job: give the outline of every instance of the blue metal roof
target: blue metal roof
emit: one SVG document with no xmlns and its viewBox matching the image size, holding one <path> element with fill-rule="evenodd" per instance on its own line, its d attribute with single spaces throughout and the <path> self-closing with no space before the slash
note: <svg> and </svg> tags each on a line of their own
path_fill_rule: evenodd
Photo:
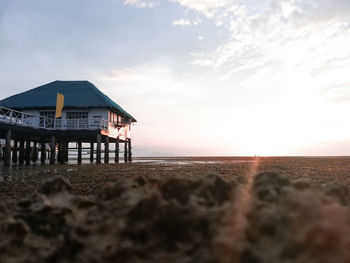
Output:
<svg viewBox="0 0 350 263">
<path fill-rule="evenodd" d="M 121 114 L 132 119 L 133 123 L 137 120 L 134 118 L 106 95 L 100 91 L 97 87 L 88 81 L 55 81 L 50 83 L 4 99 L 0 101 L 0 106 L 19 110 L 30 109 L 47 109 L 56 107 L 57 92 L 64 94 L 64 109 L 73 108 L 106 108 Z"/>
</svg>

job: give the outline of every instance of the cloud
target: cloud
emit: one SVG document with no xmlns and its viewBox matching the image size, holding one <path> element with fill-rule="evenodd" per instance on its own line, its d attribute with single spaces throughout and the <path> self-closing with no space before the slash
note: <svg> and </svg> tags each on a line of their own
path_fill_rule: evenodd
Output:
<svg viewBox="0 0 350 263">
<path fill-rule="evenodd" d="M 350 72 L 350 65 L 348 43 L 350 43 L 350 2 L 346 0 L 336 0 L 336 2 L 329 0 L 312 1 L 288 0 L 275 0 L 253 12 L 252 7 L 246 4 L 239 4 L 228 6 L 221 12 L 213 17 L 214 22 L 220 21 L 228 31 L 228 38 L 214 50 L 208 52 L 194 53 L 195 57 L 193 64 L 200 66 L 208 66 L 223 70 L 225 79 L 249 70 L 250 76 L 242 82 L 243 86 L 250 87 L 254 89 L 259 86 L 263 88 L 275 85 L 303 86 L 308 85 L 321 88 L 332 81 L 343 83 L 349 80 L 347 72 Z"/>
<path fill-rule="evenodd" d="M 321 90 L 321 95 L 324 99 L 326 102 L 339 104 L 340 103 L 344 103 L 348 104 L 350 100 L 350 82 L 342 84 L 333 84 Z"/>
<path fill-rule="evenodd" d="M 176 26 L 196 26 L 200 24 L 201 24 L 201 20 L 190 21 L 190 20 L 183 19 L 179 19 L 174 21 L 173 20 L 173 25 Z"/>
<path fill-rule="evenodd" d="M 183 19 L 181 19 L 173 21 L 173 25 L 178 26 L 178 25 L 181 26 L 191 26 L 192 22 L 191 24 L 191 21 Z"/>
<path fill-rule="evenodd" d="M 230 5 L 234 2 L 231 0 L 171 0 L 171 1 L 179 3 L 180 5 L 190 9 L 201 13 L 207 16 L 208 17 L 212 17 L 216 11 L 217 9 L 225 7 Z"/>
<path fill-rule="evenodd" d="M 157 3 L 153 1 L 137 0 L 125 0 L 124 3 L 126 5 L 132 5 L 139 8 L 152 8 L 156 6 L 157 4 Z"/>
</svg>

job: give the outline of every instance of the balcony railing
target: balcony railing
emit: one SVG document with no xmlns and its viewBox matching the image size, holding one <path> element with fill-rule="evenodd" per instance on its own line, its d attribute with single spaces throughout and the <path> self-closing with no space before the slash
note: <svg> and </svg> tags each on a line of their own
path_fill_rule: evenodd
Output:
<svg viewBox="0 0 350 263">
<path fill-rule="evenodd" d="M 21 112 L 3 107 L 0 107 L 0 122 L 7 123 L 20 126 L 24 126 L 34 128 L 52 130 L 103 130 L 108 131 L 109 127 L 114 124 L 107 121 L 108 120 L 94 118 L 84 119 L 55 119 Z"/>
</svg>

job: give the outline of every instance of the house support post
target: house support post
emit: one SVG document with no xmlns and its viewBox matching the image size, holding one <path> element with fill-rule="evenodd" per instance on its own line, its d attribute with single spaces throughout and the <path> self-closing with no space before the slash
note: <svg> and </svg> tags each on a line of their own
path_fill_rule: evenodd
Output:
<svg viewBox="0 0 350 263">
<path fill-rule="evenodd" d="M 46 156 L 46 147 L 45 142 L 43 139 L 41 142 L 41 154 L 40 159 L 41 157 L 41 163 L 44 164 L 45 164 Z"/>
<path fill-rule="evenodd" d="M 13 163 L 17 163 L 18 157 L 18 140 L 14 140 L 14 144 L 13 148 L 12 159 Z"/>
<path fill-rule="evenodd" d="M 57 147 L 57 162 L 60 163 L 61 163 L 61 154 L 62 156 L 61 151 L 61 142 L 58 142 L 56 143 Z"/>
<path fill-rule="evenodd" d="M 118 137 L 116 142 L 115 145 L 115 163 L 119 163 L 119 137 Z"/>
<path fill-rule="evenodd" d="M 94 142 L 90 143 L 90 162 L 93 163 L 94 159 L 94 143 L 92 143 Z"/>
<path fill-rule="evenodd" d="M 127 145 L 128 147 L 127 139 L 125 139 L 124 144 L 124 162 L 127 163 L 128 161 L 128 150 L 127 147 L 128 149 Z"/>
<path fill-rule="evenodd" d="M 78 164 L 81 164 L 82 162 L 82 143 L 80 140 L 78 143 Z"/>
<path fill-rule="evenodd" d="M 96 163 L 101 163 L 101 138 L 102 140 L 101 135 L 100 131 L 97 135 L 97 141 L 96 156 Z"/>
<path fill-rule="evenodd" d="M 25 142 L 22 138 L 20 141 L 19 154 L 19 164 L 22 165 L 24 164 L 24 146 Z"/>
<path fill-rule="evenodd" d="M 0 146 L 0 161 L 3 160 L 3 151 L 1 143 Z"/>
<path fill-rule="evenodd" d="M 31 155 L 31 146 L 30 144 L 31 142 L 29 138 L 28 140 L 26 140 L 25 158 L 26 165 L 30 165 Z"/>
<path fill-rule="evenodd" d="M 109 163 L 109 138 L 107 135 L 105 138 L 104 156 L 104 163 Z"/>
<path fill-rule="evenodd" d="M 65 150 L 66 143 L 64 142 L 60 142 L 59 145 L 60 145 L 59 150 L 60 148 L 59 155 L 59 163 L 61 164 L 65 164 L 66 156 L 66 148 Z"/>
<path fill-rule="evenodd" d="M 65 151 L 65 161 L 68 162 L 69 160 L 69 142 L 65 142 L 65 147 L 64 145 Z"/>
<path fill-rule="evenodd" d="M 35 163 L 38 159 L 38 154 L 37 143 L 38 142 L 34 141 L 33 150 L 32 161 Z"/>
<path fill-rule="evenodd" d="M 7 130 L 6 133 L 5 141 L 6 139 L 5 148 L 5 157 L 4 155 L 5 166 L 9 166 L 10 165 L 11 157 L 11 130 Z"/>
<path fill-rule="evenodd" d="M 51 149 L 50 154 L 50 164 L 54 164 L 55 162 L 55 154 L 56 148 L 55 150 L 56 144 L 55 137 L 53 134 L 51 138 L 50 151 Z"/>
<path fill-rule="evenodd" d="M 132 150 L 131 143 L 131 139 L 128 139 L 128 159 L 131 164 L 132 161 Z"/>
</svg>

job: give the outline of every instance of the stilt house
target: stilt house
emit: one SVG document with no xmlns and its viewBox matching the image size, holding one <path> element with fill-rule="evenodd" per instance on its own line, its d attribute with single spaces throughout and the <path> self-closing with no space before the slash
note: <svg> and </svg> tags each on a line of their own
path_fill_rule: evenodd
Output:
<svg viewBox="0 0 350 263">
<path fill-rule="evenodd" d="M 126 157 L 131 160 L 131 124 L 137 120 L 133 117 L 99 90 L 95 85 L 87 81 L 55 81 L 50 83 L 4 99 L 0 101 L 0 137 L 5 138 L 1 134 L 1 129 L 4 124 L 12 124 L 12 139 L 18 141 L 24 139 L 33 142 L 44 142 L 48 141 L 52 144 L 53 139 L 63 149 L 70 142 L 90 142 L 92 145 L 92 154 L 93 152 L 93 143 L 97 143 L 96 161 L 100 163 L 101 141 L 103 141 L 108 151 L 108 143 L 112 142 L 116 142 L 119 150 L 119 142 L 125 143 L 125 151 L 130 155 Z M 55 118 L 57 93 L 63 94 L 64 98 L 64 106 L 61 118 Z M 129 147 L 127 150 L 127 143 Z"/>
</svg>

